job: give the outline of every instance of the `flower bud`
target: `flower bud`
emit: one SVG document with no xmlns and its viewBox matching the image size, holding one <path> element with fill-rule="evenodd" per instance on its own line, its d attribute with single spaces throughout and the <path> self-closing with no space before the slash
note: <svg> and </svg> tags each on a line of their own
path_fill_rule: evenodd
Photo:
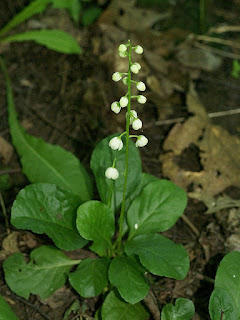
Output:
<svg viewBox="0 0 240 320">
<path fill-rule="evenodd" d="M 141 67 L 141 66 L 137 63 L 133 63 L 135 64 L 132 64 L 130 68 L 133 73 L 137 74 L 138 73 Z M 140 66 L 140 68 L 138 67 Z"/>
<path fill-rule="evenodd" d="M 120 53 L 121 52 L 123 53 L 127 51 L 127 46 L 125 44 L 121 44 L 118 49 Z"/>
<path fill-rule="evenodd" d="M 127 106 L 128 104 L 128 98 L 124 96 L 123 98 L 122 96 L 119 102 L 121 107 L 123 108 Z"/>
<path fill-rule="evenodd" d="M 135 142 L 136 147 L 143 147 L 148 143 L 148 139 L 143 135 L 140 135 L 137 139 L 136 144 Z"/>
<path fill-rule="evenodd" d="M 132 128 L 135 130 L 138 130 L 142 128 L 142 121 L 139 119 L 134 119 L 132 124 Z"/>
<path fill-rule="evenodd" d="M 117 169 L 112 167 L 109 167 L 105 172 L 105 174 L 106 178 L 115 180 L 119 177 L 119 173 Z"/>
<path fill-rule="evenodd" d="M 142 82 L 138 82 L 136 86 L 139 91 L 145 91 L 146 89 L 146 88 L 145 84 L 141 81 Z"/>
<path fill-rule="evenodd" d="M 122 81 L 124 85 L 128 85 L 128 77 L 124 77 L 122 80 Z"/>
<path fill-rule="evenodd" d="M 123 147 L 123 143 L 121 139 L 122 138 L 116 137 L 112 138 L 109 142 L 109 146 L 111 149 L 120 151 Z"/>
<path fill-rule="evenodd" d="M 127 52 L 119 52 L 119 56 L 122 58 L 124 58 L 128 55 Z"/>
<path fill-rule="evenodd" d="M 137 112 L 135 110 L 131 110 L 130 113 L 130 124 L 131 126 L 135 118 L 136 120 L 137 118 Z M 127 117 L 127 112 L 126 115 Z"/>
<path fill-rule="evenodd" d="M 112 76 L 112 80 L 116 82 L 120 80 L 121 78 L 122 80 L 122 76 L 120 72 L 115 72 Z"/>
<path fill-rule="evenodd" d="M 138 95 L 137 97 L 137 101 L 142 104 L 146 103 L 147 100 L 145 96 L 141 95 Z"/>
<path fill-rule="evenodd" d="M 119 102 L 113 102 L 111 105 L 111 109 L 114 113 L 118 114 L 120 112 L 121 108 L 119 104 Z"/>
<path fill-rule="evenodd" d="M 143 52 L 143 48 L 139 45 L 138 44 L 135 48 L 135 52 L 138 54 L 142 54 Z"/>
</svg>

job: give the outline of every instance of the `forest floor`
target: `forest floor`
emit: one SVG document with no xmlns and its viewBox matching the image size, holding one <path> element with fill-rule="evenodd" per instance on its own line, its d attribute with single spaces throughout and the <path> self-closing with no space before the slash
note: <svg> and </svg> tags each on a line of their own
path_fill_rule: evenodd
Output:
<svg viewBox="0 0 240 320">
<path fill-rule="evenodd" d="M 125 114 L 114 115 L 109 106 L 124 93 L 124 87 L 111 81 L 112 72 L 127 70 L 127 61 L 118 57 L 117 48 L 128 39 L 144 48 L 144 54 L 135 58 L 142 66 L 140 76 L 147 86 L 146 94 L 147 104 L 135 107 L 144 124 L 143 131 L 150 141 L 142 151 L 143 171 L 161 178 L 169 179 L 187 191 L 189 199 L 184 216 L 165 235 L 177 243 L 182 243 L 189 253 L 191 265 L 188 275 L 184 281 L 156 278 L 151 290 L 160 306 L 169 303 L 172 298 L 183 297 L 193 300 L 196 308 L 195 320 L 209 320 L 208 305 L 218 264 L 225 254 L 232 250 L 240 250 L 240 151 L 240 115 L 239 111 L 240 79 L 231 76 L 233 59 L 228 57 L 229 53 L 239 57 L 239 50 L 233 46 L 239 38 L 239 32 L 224 32 L 224 27 L 239 24 L 240 1 L 229 1 L 228 6 L 212 4 L 210 14 L 214 18 L 208 33 L 201 37 L 184 26 L 188 18 L 182 7 L 160 10 L 136 6 L 134 1 L 111 1 L 103 11 L 98 20 L 88 28 L 75 27 L 66 11 L 49 9 L 43 14 L 32 18 L 18 27 L 17 31 L 29 30 L 36 24 L 64 30 L 71 33 L 79 42 L 83 50 L 81 55 L 66 55 L 57 53 L 39 45 L 29 42 L 0 46 L 0 52 L 5 60 L 12 83 L 16 107 L 21 124 L 29 133 L 50 143 L 59 145 L 75 154 L 90 172 L 89 161 L 95 145 L 107 135 L 124 130 Z M 16 296 L 5 283 L 2 269 L 0 269 L 0 292 L 10 304 L 20 320 L 61 320 L 66 310 L 78 296 L 68 284 L 44 301 L 33 295 L 27 300 Z M 5 80 L 0 73 L 0 175 L 10 169 L 10 186 L 0 192 L 9 217 L 13 202 L 17 194 L 28 182 L 22 172 L 20 163 L 11 141 L 8 123 Z M 7 235 L 4 219 L 0 209 L 0 238 L 2 245 L 0 252 L 0 266 L 11 253 L 18 251 L 28 254 L 34 248 L 44 243 L 52 243 L 47 237 L 11 227 L 11 235 Z M 10 1 L 1 4 L 1 28 L 14 14 L 14 10 L 19 11 L 28 1 Z M 93 316 L 99 301 L 95 298 L 80 300 L 86 306 L 88 315 Z M 232 47 L 212 42 L 207 38 L 213 34 L 219 38 L 232 40 Z M 145 300 L 151 311 L 153 320 L 157 318 L 156 305 Z M 75 319 L 74 313 L 67 319 Z"/>
</svg>

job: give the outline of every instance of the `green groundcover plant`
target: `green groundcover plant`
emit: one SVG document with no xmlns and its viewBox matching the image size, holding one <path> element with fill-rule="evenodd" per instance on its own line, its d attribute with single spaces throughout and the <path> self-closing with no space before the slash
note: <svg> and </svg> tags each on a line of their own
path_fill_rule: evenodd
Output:
<svg viewBox="0 0 240 320">
<path fill-rule="evenodd" d="M 10 81 L 3 61 L 0 60 L 1 68 L 5 76 L 7 85 L 9 124 L 13 143 L 20 157 L 23 172 L 32 183 L 20 191 L 12 207 L 11 222 L 16 228 L 30 230 L 39 234 L 46 233 L 56 246 L 45 245 L 33 250 L 27 263 L 22 253 L 12 254 L 3 264 L 5 279 L 11 290 L 19 296 L 28 299 L 31 294 L 39 295 L 41 299 L 45 299 L 66 283 L 67 279 L 81 297 L 90 298 L 102 294 L 102 305 L 95 315 L 95 319 L 110 320 L 144 320 L 149 318 L 148 310 L 142 301 L 150 289 L 152 275 L 180 280 L 186 277 L 189 267 L 189 258 L 185 248 L 160 234 L 173 226 L 183 213 L 187 203 L 186 192 L 169 181 L 160 179 L 142 172 L 141 160 L 138 149 L 146 145 L 149 141 L 144 135 L 130 134 L 130 127 L 137 132 L 142 126 L 142 122 L 130 105 L 133 99 L 142 104 L 146 103 L 147 98 L 143 94 L 132 95 L 132 85 L 140 91 L 145 91 L 146 87 L 142 81 L 133 80 L 133 75 L 138 74 L 141 68 L 140 64 L 132 61 L 132 54 L 143 54 L 143 49 L 140 45 L 134 46 L 129 42 L 119 46 L 119 55 L 123 58 L 128 59 L 129 67 L 126 73 L 115 72 L 111 78 L 115 81 L 122 80 L 126 88 L 126 94 L 111 104 L 111 110 L 116 114 L 126 111 L 126 128 L 124 132 L 112 135 L 99 142 L 93 152 L 90 165 L 95 178 L 100 200 L 92 200 L 93 194 L 92 181 L 87 171 L 75 156 L 58 146 L 48 144 L 41 139 L 28 135 L 18 122 Z M 175 305 L 166 305 L 162 311 L 162 319 L 188 320 L 194 315 L 194 307 L 191 301 L 182 298 L 177 300 Z M 212 319 L 217 320 L 218 310 L 225 307 L 223 297 L 227 296 L 232 303 L 240 304 L 231 294 L 220 286 L 216 286 L 210 309 Z M 62 251 L 76 250 L 84 247 L 93 252 L 96 257 L 79 260 L 71 260 Z M 17 319 L 8 315 L 11 311 L 1 297 L 0 307 L 5 313 L 5 319 Z M 220 319 L 239 319 L 237 318 L 225 318 Z"/>
</svg>

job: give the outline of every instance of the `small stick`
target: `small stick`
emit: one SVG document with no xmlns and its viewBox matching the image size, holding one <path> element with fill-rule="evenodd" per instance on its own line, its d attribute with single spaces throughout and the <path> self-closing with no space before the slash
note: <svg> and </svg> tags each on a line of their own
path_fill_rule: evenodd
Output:
<svg viewBox="0 0 240 320">
<path fill-rule="evenodd" d="M 225 57 L 233 59 L 240 59 L 240 55 L 238 54 L 231 53 L 229 52 L 225 52 L 219 49 L 214 48 L 210 46 L 199 43 L 196 43 L 194 44 L 195 46 L 200 48 L 214 53 L 222 56 Z"/>
<path fill-rule="evenodd" d="M 0 171 L 0 176 L 3 175 L 15 173 L 17 173 L 21 172 L 21 171 L 20 167 L 19 169 L 12 169 L 4 170 Z"/>
<path fill-rule="evenodd" d="M 236 41 L 221 39 L 216 37 L 212 37 L 203 35 L 197 35 L 193 37 L 199 40 L 206 42 L 216 43 L 240 49 L 240 43 L 236 42 Z"/>
<path fill-rule="evenodd" d="M 0 202 L 2 209 L 5 220 L 5 224 L 7 231 L 8 234 L 10 234 L 10 228 L 8 218 L 6 209 L 3 197 L 2 198 L 2 194 L 0 190 Z"/>
<path fill-rule="evenodd" d="M 183 221 L 187 224 L 197 237 L 199 237 L 200 234 L 198 230 L 197 229 L 189 219 L 183 214 L 181 217 Z"/>
<path fill-rule="evenodd" d="M 227 32 L 240 32 L 240 26 L 219 26 L 221 27 L 216 27 L 210 28 L 209 33 L 215 33 L 219 34 Z"/>
</svg>

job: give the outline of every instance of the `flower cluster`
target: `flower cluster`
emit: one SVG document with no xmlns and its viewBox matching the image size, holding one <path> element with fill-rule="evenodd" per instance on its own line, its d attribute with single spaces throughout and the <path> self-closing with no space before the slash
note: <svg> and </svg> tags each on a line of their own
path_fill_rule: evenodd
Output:
<svg viewBox="0 0 240 320">
<path fill-rule="evenodd" d="M 135 84 L 137 89 L 142 92 L 146 90 L 145 84 L 141 81 L 135 81 L 131 79 L 131 74 L 138 74 L 141 69 L 141 65 L 137 62 L 132 63 L 131 58 L 131 54 L 133 50 L 138 54 L 143 54 L 143 48 L 139 45 L 132 47 L 129 40 L 129 44 L 121 44 L 118 49 L 120 57 L 124 58 L 129 56 L 129 68 L 128 73 L 115 72 L 112 76 L 112 80 L 116 82 L 121 80 L 128 88 L 128 92 L 117 101 L 114 101 L 111 105 L 111 109 L 114 113 L 118 114 L 123 108 L 127 108 L 127 114 L 126 112 L 127 122 L 127 130 L 118 137 L 112 138 L 109 142 L 109 147 L 115 150 L 121 151 L 123 147 L 122 136 L 128 132 L 127 138 L 137 138 L 135 143 L 136 147 L 144 147 L 148 143 L 148 139 L 143 135 L 129 135 L 129 126 L 131 125 L 133 129 L 137 131 L 142 128 L 142 121 L 139 119 L 136 111 L 131 109 L 131 99 L 136 98 L 137 102 L 141 104 L 146 103 L 147 99 L 145 96 L 140 94 L 136 96 L 131 96 L 131 84 Z M 114 165 L 106 170 L 105 175 L 108 179 L 112 179 L 114 180 L 118 178 L 119 174 L 115 166 L 115 161 Z"/>
</svg>

